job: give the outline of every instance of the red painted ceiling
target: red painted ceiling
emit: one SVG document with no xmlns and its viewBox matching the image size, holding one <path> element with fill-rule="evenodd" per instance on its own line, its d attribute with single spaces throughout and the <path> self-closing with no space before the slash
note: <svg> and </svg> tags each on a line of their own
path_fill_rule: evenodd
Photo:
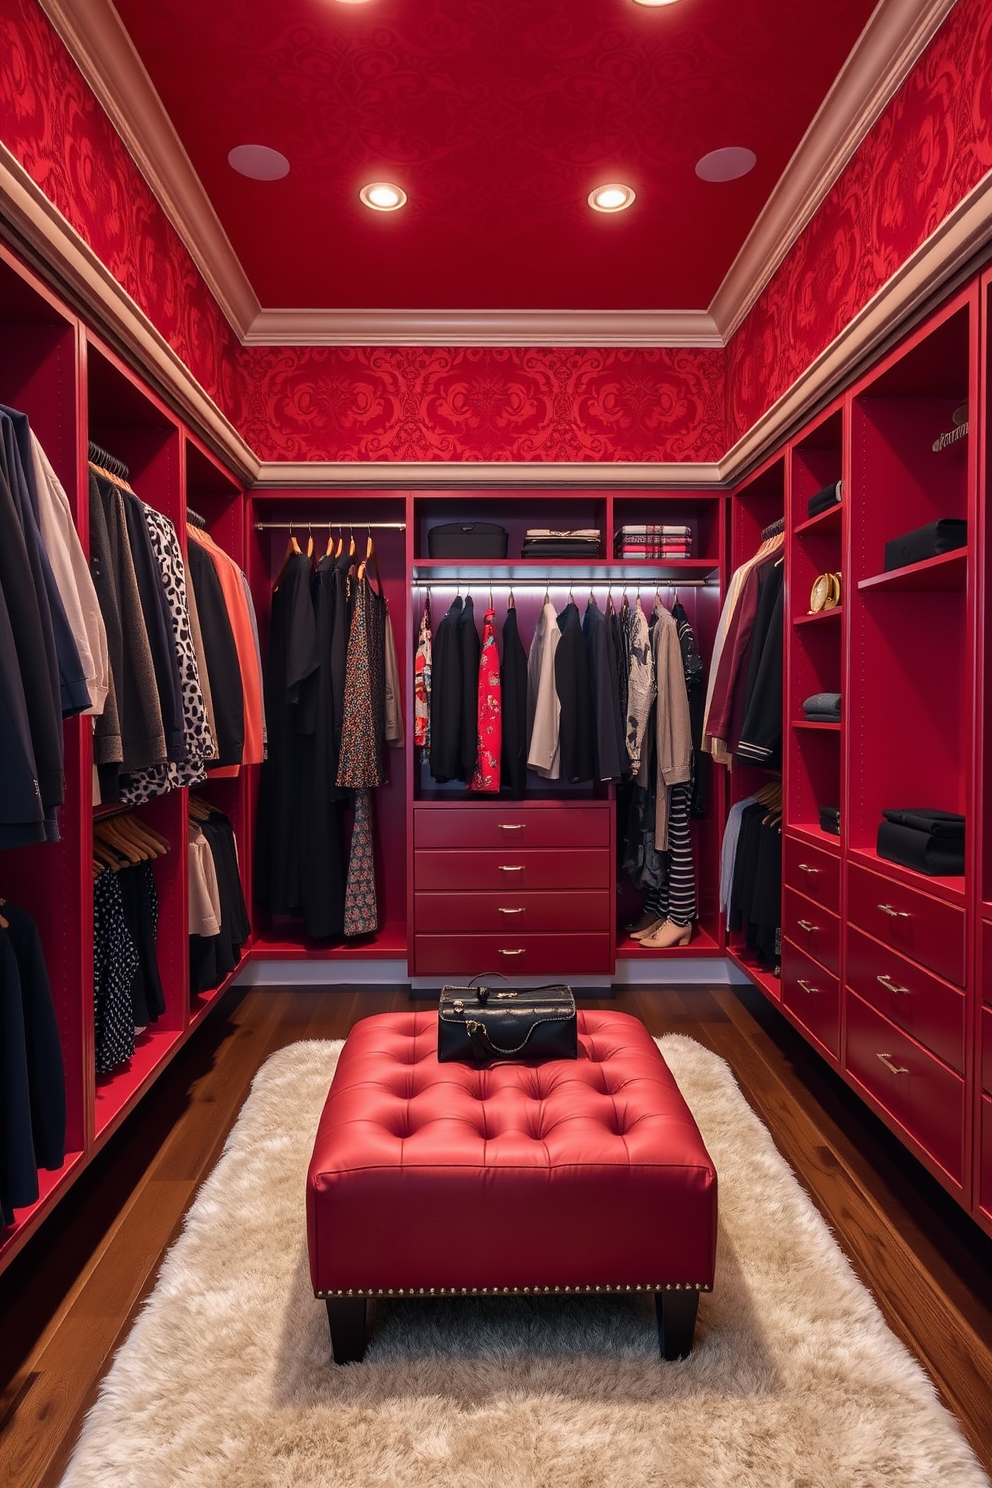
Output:
<svg viewBox="0 0 992 1488">
<path fill-rule="evenodd" d="M 656 9 L 618 0 L 258 0 L 116 0 L 116 5 L 263 307 L 426 309 L 705 309 L 871 13 L 875 0 L 832 0 L 831 5 L 804 5 L 792 0 L 686 0 Z M 280 150 L 292 164 L 285 179 L 266 183 L 246 180 L 227 165 L 228 150 L 248 142 Z M 733 144 L 756 151 L 756 169 L 739 181 L 713 185 L 695 177 L 695 161 L 712 150 Z M 396 213 L 373 213 L 359 203 L 358 188 L 374 178 L 396 181 L 410 194 L 407 206 Z M 592 187 L 616 178 L 634 186 L 638 199 L 627 212 L 602 216 L 585 205 Z"/>
</svg>

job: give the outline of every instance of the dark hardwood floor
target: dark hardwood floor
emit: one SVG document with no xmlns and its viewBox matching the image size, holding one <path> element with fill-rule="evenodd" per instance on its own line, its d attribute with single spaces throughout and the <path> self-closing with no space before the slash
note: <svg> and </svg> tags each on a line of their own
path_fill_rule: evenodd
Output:
<svg viewBox="0 0 992 1488">
<path fill-rule="evenodd" d="M 58 1483 L 86 1412 L 139 1304 L 151 1289 L 164 1251 L 176 1234 L 197 1188 L 214 1163 L 258 1068 L 272 1051 L 298 1039 L 342 1037 L 360 1016 L 414 1005 L 405 989 L 381 992 L 231 991 L 0 1280 L 0 1481 L 7 1488 L 51 1488 Z M 874 1293 L 892 1329 L 915 1351 L 985 1465 L 992 1472 L 992 1244 L 755 990 L 688 988 L 619 991 L 612 1004 L 640 1016 L 652 1033 L 681 1032 L 712 1048 L 730 1063 L 744 1092 L 825 1217 L 856 1270 Z"/>
</svg>

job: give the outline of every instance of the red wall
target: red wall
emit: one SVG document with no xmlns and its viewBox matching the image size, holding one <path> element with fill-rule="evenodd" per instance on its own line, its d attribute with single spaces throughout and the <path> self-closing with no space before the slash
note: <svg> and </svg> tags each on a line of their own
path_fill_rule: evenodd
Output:
<svg viewBox="0 0 992 1488">
<path fill-rule="evenodd" d="M 140 306 L 260 456 L 267 459 L 677 461 L 716 460 L 777 399 L 992 165 L 992 7 L 984 0 L 960 0 L 724 353 L 718 350 L 370 349 L 240 347 L 184 247 L 35 0 L 5 0 L 0 21 L 0 137 Z"/>
<path fill-rule="evenodd" d="M 783 262 L 728 347 L 727 445 L 733 444 L 818 356 L 992 166 L 992 6 L 985 0 L 960 0 Z"/>
</svg>

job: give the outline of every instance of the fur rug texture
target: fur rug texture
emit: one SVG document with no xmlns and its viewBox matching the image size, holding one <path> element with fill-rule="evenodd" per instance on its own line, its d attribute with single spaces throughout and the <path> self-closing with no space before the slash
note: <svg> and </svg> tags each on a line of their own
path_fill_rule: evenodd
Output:
<svg viewBox="0 0 992 1488">
<path fill-rule="evenodd" d="M 716 1291 L 701 1298 L 696 1347 L 688 1362 L 666 1363 L 659 1358 L 653 1303 L 644 1297 L 398 1300 L 376 1304 L 365 1362 L 342 1368 L 331 1364 L 325 1307 L 311 1295 L 306 1259 L 304 1183 L 316 1125 L 341 1044 L 302 1041 L 273 1055 L 262 1069 L 215 1170 L 203 1186 L 151 1295 L 111 1368 L 62 1483 L 67 1488 L 569 1488 L 988 1488 L 988 1479 L 921 1369 L 896 1339 L 740 1092 L 726 1063 L 691 1040 L 674 1034 L 658 1041 L 700 1125 L 720 1178 L 720 1228 Z"/>
</svg>

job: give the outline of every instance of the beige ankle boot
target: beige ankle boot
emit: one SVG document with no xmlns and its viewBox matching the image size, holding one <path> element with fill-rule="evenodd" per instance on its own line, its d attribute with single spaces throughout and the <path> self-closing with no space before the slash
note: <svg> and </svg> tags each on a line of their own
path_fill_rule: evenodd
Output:
<svg viewBox="0 0 992 1488">
<path fill-rule="evenodd" d="M 691 932 L 691 924 L 680 926 L 669 920 L 664 920 L 651 933 L 641 938 L 640 942 L 642 946 L 650 948 L 668 948 L 688 944 Z"/>
</svg>

